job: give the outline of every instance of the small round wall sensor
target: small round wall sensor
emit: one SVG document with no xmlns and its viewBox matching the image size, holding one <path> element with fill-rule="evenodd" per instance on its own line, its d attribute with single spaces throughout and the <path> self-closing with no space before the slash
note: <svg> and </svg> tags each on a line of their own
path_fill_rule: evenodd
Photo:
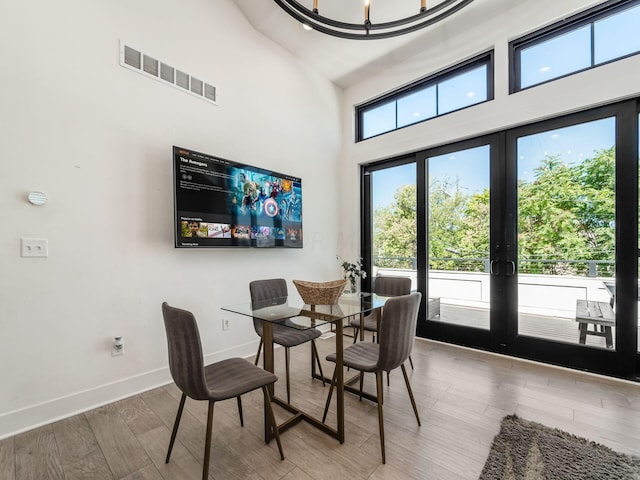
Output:
<svg viewBox="0 0 640 480">
<path fill-rule="evenodd" d="M 28 193 L 28 199 L 31 204 L 36 205 L 43 205 L 46 203 L 47 199 L 46 194 L 42 192 L 35 191 Z"/>
</svg>

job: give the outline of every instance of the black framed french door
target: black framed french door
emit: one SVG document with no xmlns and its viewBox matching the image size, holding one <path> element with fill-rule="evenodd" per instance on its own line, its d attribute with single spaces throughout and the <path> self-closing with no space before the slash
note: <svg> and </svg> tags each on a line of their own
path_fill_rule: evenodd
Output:
<svg viewBox="0 0 640 480">
<path fill-rule="evenodd" d="M 638 324 L 638 147 L 640 111 L 634 99 L 443 146 L 362 167 L 362 250 L 365 267 L 371 274 L 411 275 L 414 288 L 424 293 L 417 333 L 419 336 L 595 372 L 632 378 L 640 373 L 640 331 Z M 605 322 L 586 323 L 590 333 L 581 335 L 580 308 L 602 307 Z M 362 286 L 366 289 L 371 286 L 369 277 Z"/>
<path fill-rule="evenodd" d="M 424 220 L 421 237 L 418 279 L 424 293 L 424 315 L 418 329 L 418 334 L 440 340 L 481 348 L 497 350 L 503 349 L 506 335 L 506 325 L 503 320 L 505 311 L 503 270 L 500 266 L 504 241 L 503 226 L 504 218 L 504 174 L 501 144 L 502 135 L 496 134 L 455 143 L 421 152 L 417 157 L 420 176 L 424 180 L 420 194 L 424 207 L 420 217 Z"/>
<path fill-rule="evenodd" d="M 637 332 L 637 194 L 638 188 L 637 117 L 635 100 L 598 108 L 510 130 L 505 134 L 505 249 L 504 254 L 507 339 L 507 352 L 519 356 L 566 366 L 620 376 L 634 376 Z"/>
<path fill-rule="evenodd" d="M 506 324 L 498 319 L 504 317 L 504 281 L 499 272 L 500 245 L 504 245 L 503 222 L 504 172 L 500 146 L 503 135 L 496 134 L 456 143 L 385 162 L 363 167 L 363 238 L 362 249 L 365 269 L 373 275 L 398 275 L 412 277 L 412 287 L 424 293 L 417 335 L 482 348 L 505 348 Z M 364 288 L 371 288 L 371 277 L 364 281 Z"/>
</svg>

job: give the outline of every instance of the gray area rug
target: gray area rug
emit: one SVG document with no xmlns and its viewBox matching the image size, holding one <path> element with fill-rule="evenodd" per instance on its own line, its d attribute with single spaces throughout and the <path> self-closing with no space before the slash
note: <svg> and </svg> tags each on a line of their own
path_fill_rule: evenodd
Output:
<svg viewBox="0 0 640 480">
<path fill-rule="evenodd" d="M 479 480 L 499 479 L 504 480 L 526 479 L 573 480 L 603 479 L 640 480 L 640 458 L 620 454 L 602 445 L 574 435 L 511 415 L 502 420 L 500 433 L 494 438 L 489 456 L 486 462 Z"/>
</svg>

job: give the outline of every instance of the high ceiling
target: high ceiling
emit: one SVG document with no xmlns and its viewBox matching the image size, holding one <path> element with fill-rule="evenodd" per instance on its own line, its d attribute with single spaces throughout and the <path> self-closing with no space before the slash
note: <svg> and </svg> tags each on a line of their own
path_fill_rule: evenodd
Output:
<svg viewBox="0 0 640 480">
<path fill-rule="evenodd" d="M 377 72 L 407 59 L 420 52 L 425 44 L 432 45 L 439 40 L 488 18 L 508 4 L 510 0 L 475 0 L 467 7 L 438 23 L 416 32 L 400 37 L 378 40 L 350 40 L 338 38 L 314 31 L 308 31 L 302 28 L 301 24 L 285 12 L 272 0 L 233 0 L 255 29 L 277 43 L 337 85 L 346 88 Z M 371 21 L 375 23 L 417 13 L 420 4 L 419 0 L 371 0 Z M 361 22 L 364 15 L 363 0 L 319 0 L 320 13 L 353 22 Z M 301 0 L 310 9 L 312 0 Z M 435 0 L 428 0 L 429 7 L 433 6 Z"/>
</svg>

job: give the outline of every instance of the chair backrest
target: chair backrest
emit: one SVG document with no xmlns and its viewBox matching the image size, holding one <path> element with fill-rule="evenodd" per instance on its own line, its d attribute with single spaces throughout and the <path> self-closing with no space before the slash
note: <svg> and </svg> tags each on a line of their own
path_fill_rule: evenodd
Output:
<svg viewBox="0 0 640 480">
<path fill-rule="evenodd" d="M 380 323 L 379 338 L 379 354 L 377 370 L 388 371 L 395 369 L 406 361 L 410 354 L 414 343 L 418 313 L 422 296 L 419 291 L 408 295 L 398 296 L 387 300 L 384 306 Z"/>
<path fill-rule="evenodd" d="M 387 296 L 391 297 L 394 296 L 407 295 L 411 293 L 411 279 L 408 277 L 378 276 L 374 280 L 374 293 L 383 296 Z"/>
<path fill-rule="evenodd" d="M 264 280 L 258 280 L 250 282 L 249 289 L 250 287 L 251 302 L 257 302 L 278 298 L 286 298 L 288 295 L 287 285 L 285 279 L 268 279 Z"/>
<path fill-rule="evenodd" d="M 198 400 L 207 400 L 209 396 L 209 391 L 205 380 L 202 348 L 200 336 L 195 318 L 191 312 L 170 306 L 164 301 L 162 307 L 168 346 L 169 366 L 172 377 L 179 389 L 189 397 Z"/>
<path fill-rule="evenodd" d="M 275 299 L 282 299 L 282 303 L 284 303 L 288 294 L 286 279 L 269 279 L 252 281 L 249 285 L 251 300 L 252 303 Z M 257 334 L 262 336 L 263 328 L 263 321 L 254 318 L 254 327 Z"/>
</svg>

